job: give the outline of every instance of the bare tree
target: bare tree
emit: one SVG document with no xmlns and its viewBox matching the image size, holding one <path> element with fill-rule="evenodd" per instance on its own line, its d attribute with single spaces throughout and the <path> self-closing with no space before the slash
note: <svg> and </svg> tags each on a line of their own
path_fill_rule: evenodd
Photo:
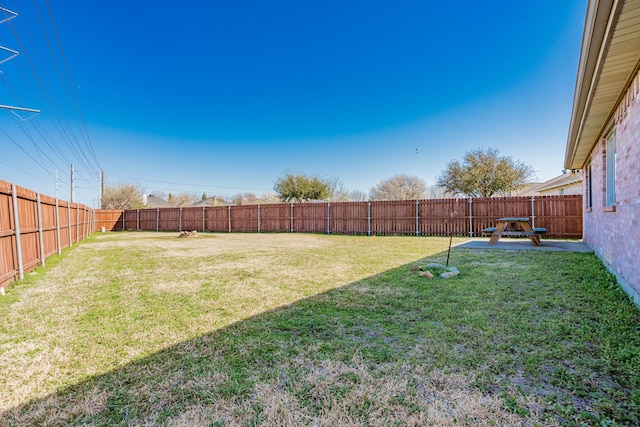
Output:
<svg viewBox="0 0 640 427">
<path fill-rule="evenodd" d="M 349 193 L 349 200 L 354 201 L 367 201 L 368 199 L 368 194 L 365 192 L 361 190 L 354 190 Z"/>
<path fill-rule="evenodd" d="M 370 200 L 407 200 L 424 199 L 428 197 L 428 188 L 424 180 L 414 176 L 410 176 L 402 174 L 398 174 L 380 182 L 377 186 L 373 187 L 370 192 Z"/>
<path fill-rule="evenodd" d="M 231 203 L 238 206 L 243 205 L 259 204 L 261 202 L 255 194 L 256 193 L 249 192 L 244 193 L 237 193 L 231 196 Z"/>
<path fill-rule="evenodd" d="M 272 192 L 265 192 L 267 193 L 262 193 L 259 198 L 259 202 L 265 204 L 274 204 L 281 203 L 281 201 L 277 194 Z"/>
<path fill-rule="evenodd" d="M 168 198 L 168 202 L 169 202 L 171 206 L 178 207 L 182 207 L 189 206 L 196 202 L 200 199 L 197 195 L 188 193 L 181 193 L 174 195 L 170 193 Z"/>
<path fill-rule="evenodd" d="M 260 202 L 259 201 L 255 193 L 249 192 L 247 192 L 243 194 L 244 204 L 257 204 Z"/>
<path fill-rule="evenodd" d="M 346 189 L 344 185 L 339 178 L 335 177 L 330 179 L 326 181 L 328 188 L 328 195 L 327 200 L 331 202 L 346 201 L 350 201 L 350 194 Z"/>
<path fill-rule="evenodd" d="M 239 206 L 244 204 L 244 198 L 242 193 L 237 193 L 231 196 L 231 202 L 234 206 L 235 205 Z"/>
<path fill-rule="evenodd" d="M 432 199 L 442 199 L 450 197 L 454 197 L 455 195 L 450 194 L 442 187 L 435 185 L 429 187 L 429 198 Z"/>
<path fill-rule="evenodd" d="M 101 205 L 102 209 L 136 209 L 144 207 L 143 200 L 143 191 L 140 185 L 128 183 L 121 183 L 114 186 L 109 185 L 105 185 L 102 196 Z"/>
</svg>

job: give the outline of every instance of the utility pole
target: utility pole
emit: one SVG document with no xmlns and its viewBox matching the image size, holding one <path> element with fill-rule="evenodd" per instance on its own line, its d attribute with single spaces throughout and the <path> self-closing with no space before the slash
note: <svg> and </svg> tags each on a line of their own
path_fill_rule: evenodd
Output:
<svg viewBox="0 0 640 427">
<path fill-rule="evenodd" d="M 99 208 L 102 209 L 102 201 L 104 196 L 105 182 L 104 169 L 102 169 L 101 183 L 101 187 L 100 202 Z"/>
<path fill-rule="evenodd" d="M 101 207 L 102 193 L 102 187 L 100 184 L 101 176 L 101 172 L 98 172 L 97 176 L 99 185 L 98 192 L 98 205 L 97 209 L 100 209 Z"/>
<path fill-rule="evenodd" d="M 58 172 L 56 168 L 55 173 L 55 198 L 58 199 L 58 191 L 59 187 L 58 176 Z"/>
<path fill-rule="evenodd" d="M 75 203 L 75 182 L 74 169 L 74 165 L 72 162 L 71 167 L 71 192 L 70 196 L 72 204 L 74 201 Z"/>
<path fill-rule="evenodd" d="M 8 110 L 24 121 L 40 113 L 40 110 L 29 108 L 13 106 L 8 105 L 0 104 L 0 109 Z M 9 56 L 5 58 L 0 60 L 0 64 L 8 61 L 18 56 L 19 52 L 9 48 L 0 45 L 0 50 L 9 54 Z M 0 24 L 4 23 L 18 16 L 18 14 L 5 8 L 0 6 L 0 11 L 5 17 L 5 19 L 1 20 Z M 22 112 L 33 113 L 28 117 L 24 118 L 20 116 L 17 112 Z"/>
</svg>

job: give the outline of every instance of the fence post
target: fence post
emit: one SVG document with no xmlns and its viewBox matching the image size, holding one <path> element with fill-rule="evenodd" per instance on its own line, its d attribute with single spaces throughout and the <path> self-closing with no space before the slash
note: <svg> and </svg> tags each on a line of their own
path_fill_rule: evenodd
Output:
<svg viewBox="0 0 640 427">
<path fill-rule="evenodd" d="M 331 207 L 330 202 L 328 202 L 327 207 L 327 216 L 328 214 L 327 221 L 327 234 L 331 234 L 330 224 L 331 212 Z"/>
<path fill-rule="evenodd" d="M 61 245 L 60 227 L 59 206 L 59 202 L 57 198 L 56 199 L 56 225 L 57 245 L 57 249 L 58 255 L 61 255 L 62 250 Z"/>
<path fill-rule="evenodd" d="M 257 204 L 257 233 L 260 233 L 261 231 L 261 213 L 260 204 Z"/>
<path fill-rule="evenodd" d="M 44 246 L 42 218 L 41 199 L 40 193 L 37 193 L 37 206 L 38 224 L 39 240 L 41 260 L 42 266 L 45 266 L 45 257 Z"/>
<path fill-rule="evenodd" d="M 232 232 L 231 223 L 231 205 L 229 205 L 228 208 L 228 233 L 230 233 Z"/>
<path fill-rule="evenodd" d="M 293 233 L 294 231 L 294 205 L 292 202 L 290 205 L 290 232 Z"/>
<path fill-rule="evenodd" d="M 20 232 L 19 210 L 18 205 L 17 190 L 15 184 L 12 184 L 12 197 L 13 201 L 14 221 L 15 232 L 16 242 L 16 246 L 18 265 L 19 279 L 24 279 L 24 273 L 22 253 L 21 237 Z"/>
<path fill-rule="evenodd" d="M 472 208 L 473 204 L 473 200 L 471 197 L 467 200 L 469 200 L 469 236 L 470 238 L 473 237 L 473 217 L 472 212 L 473 212 Z"/>
<path fill-rule="evenodd" d="M 535 228 L 535 211 L 534 204 L 535 206 L 534 200 L 535 202 L 535 196 L 532 195 L 531 198 L 531 214 L 532 224 L 532 228 Z"/>
<path fill-rule="evenodd" d="M 202 211 L 202 232 L 205 232 L 205 218 L 206 214 L 205 207 L 203 204 Z"/>
<path fill-rule="evenodd" d="M 177 231 L 182 231 L 182 207 L 180 207 L 179 210 L 179 230 Z"/>
<path fill-rule="evenodd" d="M 371 227 L 371 203 L 372 202 L 368 201 L 367 221 L 368 225 L 368 230 L 367 232 L 368 236 L 371 236 L 372 232 Z"/>
<path fill-rule="evenodd" d="M 79 205 L 76 205 L 76 242 L 78 242 L 80 241 L 79 234 L 80 229 L 79 220 Z"/>
<path fill-rule="evenodd" d="M 69 247 L 73 246 L 72 245 L 72 236 L 71 217 L 71 207 L 69 201 L 67 204 L 67 208 L 68 216 L 67 214 L 68 220 L 68 227 Z"/>
<path fill-rule="evenodd" d="M 159 229 L 159 221 L 160 209 L 158 208 L 157 207 L 156 224 L 156 230 L 158 233 Z"/>
<path fill-rule="evenodd" d="M 416 228 L 415 235 L 418 236 L 419 236 L 419 202 L 417 199 L 415 203 L 416 211 Z"/>
<path fill-rule="evenodd" d="M 139 232 L 140 228 L 140 211 L 141 210 L 137 209 L 137 228 L 136 228 Z"/>
</svg>

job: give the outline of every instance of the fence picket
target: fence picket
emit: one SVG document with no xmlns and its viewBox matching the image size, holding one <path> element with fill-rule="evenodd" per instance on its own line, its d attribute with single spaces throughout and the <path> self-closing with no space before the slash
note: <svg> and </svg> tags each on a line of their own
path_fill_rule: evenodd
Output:
<svg viewBox="0 0 640 427">
<path fill-rule="evenodd" d="M 536 227 L 546 227 L 548 238 L 582 238 L 582 199 L 581 195 L 464 199 L 440 199 L 396 201 L 270 204 L 235 206 L 209 206 L 201 208 L 166 208 L 131 210 L 95 210 L 75 204 L 44 196 L 0 180 L 0 288 L 5 286 L 39 264 L 44 264 L 45 258 L 56 253 L 61 254 L 63 248 L 72 246 L 74 239 L 73 226 L 77 241 L 102 227 L 111 231 L 133 228 L 141 230 L 171 231 L 183 228 L 193 230 L 202 226 L 203 231 L 230 232 L 299 232 L 373 235 L 378 234 L 447 235 L 451 232 L 457 235 L 479 236 L 483 228 L 495 225 L 497 218 L 508 216 L 529 217 Z"/>
<path fill-rule="evenodd" d="M 1 290 L 14 280 L 23 278 L 25 273 L 35 268 L 39 265 L 45 265 L 46 260 L 49 256 L 62 253 L 62 249 L 71 245 L 73 241 L 72 228 L 74 224 L 71 219 L 71 205 L 67 202 L 61 202 L 56 198 L 48 197 L 19 186 L 0 180 L 0 286 Z M 89 227 L 86 223 L 86 213 L 93 210 L 79 204 L 76 208 L 75 222 L 77 239 L 86 237 L 84 231 Z M 67 213 L 61 215 L 60 210 L 67 208 Z M 81 208 L 83 213 L 82 219 L 78 213 Z M 67 218 L 67 225 L 63 222 L 62 218 Z"/>
<path fill-rule="evenodd" d="M 482 229 L 494 225 L 498 218 L 511 216 L 531 218 L 537 227 L 548 228 L 547 238 L 582 238 L 582 219 L 581 196 L 567 196 L 553 196 L 460 199 L 434 199 L 406 201 L 386 201 L 315 203 L 267 204 L 235 206 L 209 206 L 205 208 L 184 208 L 185 218 L 180 221 L 177 208 L 159 208 L 156 229 L 175 230 L 184 225 L 182 220 L 188 221 L 189 229 L 197 229 L 202 223 L 204 231 L 225 232 L 297 232 L 380 235 L 390 234 L 421 235 L 449 235 L 480 236 Z M 102 226 L 110 230 L 118 230 L 118 220 L 124 225 L 124 217 L 129 211 L 101 211 L 96 211 L 96 229 Z M 141 221 L 140 230 L 153 230 L 147 223 Z M 226 228 L 219 222 L 226 221 Z"/>
</svg>

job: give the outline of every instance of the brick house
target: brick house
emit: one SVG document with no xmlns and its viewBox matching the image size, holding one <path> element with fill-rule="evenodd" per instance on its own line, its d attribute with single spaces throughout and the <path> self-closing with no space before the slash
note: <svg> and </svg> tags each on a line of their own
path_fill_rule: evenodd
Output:
<svg viewBox="0 0 640 427">
<path fill-rule="evenodd" d="M 584 240 L 615 274 L 625 291 L 640 305 L 640 59 L 640 0 L 589 0 L 581 50 L 565 159 L 565 169 L 582 171 L 584 212 Z"/>
</svg>

